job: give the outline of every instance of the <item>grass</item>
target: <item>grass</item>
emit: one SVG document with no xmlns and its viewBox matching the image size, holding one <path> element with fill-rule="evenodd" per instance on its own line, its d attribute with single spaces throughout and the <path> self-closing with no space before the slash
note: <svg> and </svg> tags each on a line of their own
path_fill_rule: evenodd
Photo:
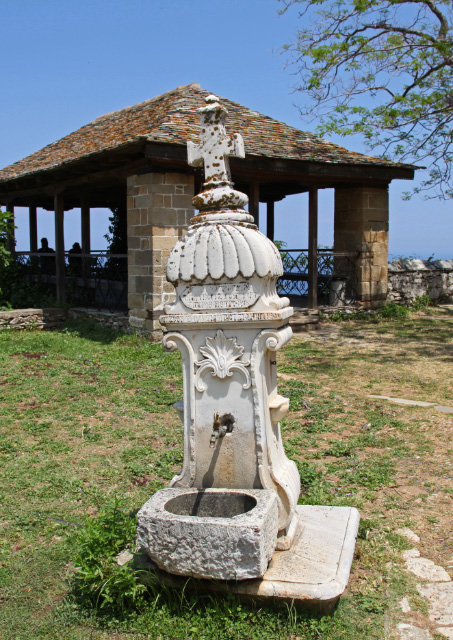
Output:
<svg viewBox="0 0 453 640">
<path fill-rule="evenodd" d="M 403 618 L 397 600 L 408 594 L 413 606 L 423 610 L 413 582 L 403 568 L 400 553 L 408 544 L 394 532 L 401 526 L 410 526 L 421 536 L 421 553 L 445 567 L 453 546 L 445 536 L 453 491 L 448 464 L 448 435 L 453 419 L 428 408 L 399 406 L 367 397 L 371 393 L 451 404 L 452 318 L 438 319 L 420 314 L 372 323 L 355 321 L 325 325 L 331 333 L 296 336 L 279 355 L 279 392 L 291 398 L 291 413 L 281 425 L 287 454 L 296 461 L 302 480 L 301 503 L 357 506 L 363 518 L 350 585 L 333 616 L 322 618 L 296 611 L 293 607 L 261 607 L 224 597 L 216 598 L 156 587 L 119 608 L 80 596 L 77 568 L 88 555 L 80 552 L 82 541 L 98 540 L 99 556 L 110 592 L 128 593 L 135 588 L 126 574 L 110 573 L 116 546 L 130 545 L 135 513 L 154 491 L 166 485 L 182 464 L 182 429 L 172 405 L 182 396 L 181 365 L 178 353 L 166 354 L 161 346 L 133 336 L 122 336 L 90 325 L 70 324 L 61 332 L 1 332 L 0 341 L 0 637 L 22 640 L 33 638 L 78 640 L 168 638 L 255 638 L 376 640 Z M 121 537 L 104 537 L 109 506 L 120 503 Z"/>
</svg>

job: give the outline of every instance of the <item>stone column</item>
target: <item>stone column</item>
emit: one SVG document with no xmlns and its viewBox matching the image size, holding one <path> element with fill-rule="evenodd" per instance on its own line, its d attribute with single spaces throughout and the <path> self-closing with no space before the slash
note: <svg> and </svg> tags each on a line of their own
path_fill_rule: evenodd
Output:
<svg viewBox="0 0 453 640">
<path fill-rule="evenodd" d="M 194 179 L 191 175 L 171 173 L 147 173 L 128 177 L 128 300 L 130 325 L 138 332 L 149 334 L 154 339 L 161 339 L 162 331 L 159 319 L 164 310 L 164 306 L 175 299 L 174 287 L 166 281 L 165 270 L 167 258 L 177 239 L 183 236 L 187 229 L 190 218 L 194 216 L 192 201 L 194 194 Z"/>
<path fill-rule="evenodd" d="M 334 248 L 335 252 L 360 252 L 359 257 L 355 259 L 355 285 L 356 299 L 359 305 L 365 308 L 371 308 L 380 306 L 385 302 L 387 294 L 388 260 L 388 224 L 389 220 L 388 199 L 388 186 L 384 187 L 346 187 L 336 188 L 335 195 Z"/>
</svg>

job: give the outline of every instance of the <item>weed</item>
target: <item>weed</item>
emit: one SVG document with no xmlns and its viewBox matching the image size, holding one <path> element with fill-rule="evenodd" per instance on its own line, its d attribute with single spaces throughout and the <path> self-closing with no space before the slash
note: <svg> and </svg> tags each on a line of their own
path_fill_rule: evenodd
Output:
<svg viewBox="0 0 453 640">
<path fill-rule="evenodd" d="M 168 481 L 172 478 L 175 473 L 175 465 L 178 469 L 182 468 L 183 460 L 183 454 L 182 449 L 177 449 L 160 452 L 155 458 L 153 465 L 153 470 L 161 479 Z"/>
<path fill-rule="evenodd" d="M 376 459 L 367 459 L 365 460 L 351 459 L 343 469 L 339 469 L 338 466 L 333 467 L 329 464 L 328 468 L 334 470 L 340 478 L 346 479 L 349 483 L 375 490 L 387 485 L 391 482 L 394 474 L 394 462 L 388 457 L 383 457 Z"/>
<path fill-rule="evenodd" d="M 393 302 L 389 302 L 378 310 L 377 315 L 382 318 L 389 319 L 393 319 L 398 318 L 400 319 L 409 317 L 409 310 L 406 306 L 399 305 Z"/>
<path fill-rule="evenodd" d="M 401 420 L 390 414 L 376 409 L 372 411 L 366 413 L 367 424 L 370 424 L 369 429 L 378 431 L 383 429 L 386 427 L 401 428 L 404 426 Z"/>
<path fill-rule="evenodd" d="M 74 581 L 74 592 L 79 601 L 85 606 L 102 609 L 106 608 L 122 613 L 127 609 L 135 609 L 143 605 L 143 600 L 146 587 L 139 581 L 136 573 L 132 571 L 128 565 L 119 566 L 115 560 L 116 555 L 127 546 L 132 546 L 136 530 L 136 519 L 122 509 L 118 500 L 108 506 L 95 518 L 88 518 L 84 526 L 75 535 L 75 551 L 73 561 L 75 566 Z"/>
<path fill-rule="evenodd" d="M 304 382 L 300 380 L 290 380 L 285 382 L 281 385 L 282 393 L 290 399 L 290 405 L 292 411 L 297 411 L 303 408 L 305 402 L 309 393 L 309 386 Z"/>
<path fill-rule="evenodd" d="M 332 313 L 328 316 L 328 319 L 333 322 L 361 321 L 369 321 L 372 317 L 369 313 L 363 310 L 358 310 L 353 312 L 348 313 L 337 310 Z"/>
<path fill-rule="evenodd" d="M 390 302 L 380 308 L 376 311 L 367 311 L 359 309 L 359 310 L 351 312 L 345 312 L 338 310 L 329 315 L 328 319 L 333 322 L 354 322 L 356 321 L 372 323 L 377 323 L 384 319 L 401 319 L 409 317 L 409 309 L 405 306 Z M 412 306 L 412 310 L 420 310 L 412 305 Z M 424 306 L 419 307 L 424 309 Z"/>
<path fill-rule="evenodd" d="M 341 440 L 335 440 L 331 442 L 331 446 L 322 453 L 326 456 L 345 457 L 351 456 L 354 450 L 354 441 L 345 441 Z"/>
<path fill-rule="evenodd" d="M 411 305 L 411 309 L 415 311 L 418 311 L 423 310 L 430 306 L 432 306 L 433 302 L 428 294 L 424 294 L 419 296 L 418 296 Z"/>
<path fill-rule="evenodd" d="M 305 461 L 301 461 L 296 459 L 295 462 L 300 476 L 301 486 L 303 491 L 309 489 L 314 483 L 320 479 L 321 475 L 315 465 L 309 462 Z"/>
</svg>

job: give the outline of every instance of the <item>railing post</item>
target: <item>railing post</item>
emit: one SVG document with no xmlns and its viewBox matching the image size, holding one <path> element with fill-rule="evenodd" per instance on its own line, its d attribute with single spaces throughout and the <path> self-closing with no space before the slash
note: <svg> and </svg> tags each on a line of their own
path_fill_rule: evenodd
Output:
<svg viewBox="0 0 453 640">
<path fill-rule="evenodd" d="M 318 190 L 315 188 L 309 188 L 309 227 L 308 266 L 308 309 L 318 309 L 317 291 L 318 285 L 318 261 L 317 257 L 318 235 Z"/>
</svg>

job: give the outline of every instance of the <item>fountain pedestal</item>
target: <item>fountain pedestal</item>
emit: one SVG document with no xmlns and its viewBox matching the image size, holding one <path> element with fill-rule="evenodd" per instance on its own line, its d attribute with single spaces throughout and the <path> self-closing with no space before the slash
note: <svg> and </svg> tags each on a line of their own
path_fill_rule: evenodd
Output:
<svg viewBox="0 0 453 640">
<path fill-rule="evenodd" d="M 205 174 L 204 190 L 193 199 L 199 214 L 192 219 L 187 233 L 173 248 L 167 263 L 167 279 L 176 287 L 176 301 L 166 307 L 161 323 L 167 331 L 162 344 L 170 351 L 178 349 L 182 354 L 184 398 L 175 406 L 184 423 L 184 467 L 169 486 L 180 493 L 180 500 L 190 502 L 196 489 L 200 495 L 211 490 L 222 490 L 225 513 L 230 513 L 239 492 L 256 496 L 261 492 L 260 509 L 256 506 L 246 513 L 227 515 L 216 531 L 203 562 L 209 569 L 200 574 L 200 564 L 186 557 L 192 535 L 194 548 L 199 530 L 208 528 L 214 515 L 176 514 L 167 507 L 166 497 L 160 491 L 139 512 L 138 544 L 157 565 L 175 574 L 199 576 L 223 580 L 260 577 L 274 595 L 278 595 L 276 574 L 293 586 L 283 589 L 281 597 L 294 597 L 307 569 L 295 561 L 304 556 L 301 549 L 307 547 L 307 507 L 297 507 L 300 490 L 300 481 L 296 465 L 285 456 L 279 424 L 289 409 L 289 400 L 277 393 L 277 352 L 293 336 L 288 321 L 293 312 L 288 299 L 277 296 L 276 284 L 283 271 L 280 255 L 275 245 L 258 230 L 252 218 L 243 208 L 248 197 L 233 189 L 228 164 L 228 155 L 244 157 L 242 138 L 238 134 L 230 138 L 225 133 L 225 110 L 212 95 L 201 112 L 201 144 L 188 143 L 189 164 L 204 164 Z M 222 538 L 237 530 L 239 520 L 252 520 L 256 515 L 261 543 L 252 569 L 248 570 L 250 553 L 238 537 L 230 557 L 216 563 L 215 556 L 226 554 Z M 325 531 L 342 529 L 335 540 L 355 538 L 358 521 L 352 510 L 321 508 Z M 170 564 L 164 556 L 164 529 L 176 539 L 180 533 L 188 543 L 176 545 Z M 352 555 L 346 562 L 337 548 L 333 554 L 337 568 L 342 563 L 342 575 L 348 575 Z M 322 538 L 314 541 L 314 545 L 324 545 Z M 268 569 L 267 562 L 276 551 Z"/>
</svg>

